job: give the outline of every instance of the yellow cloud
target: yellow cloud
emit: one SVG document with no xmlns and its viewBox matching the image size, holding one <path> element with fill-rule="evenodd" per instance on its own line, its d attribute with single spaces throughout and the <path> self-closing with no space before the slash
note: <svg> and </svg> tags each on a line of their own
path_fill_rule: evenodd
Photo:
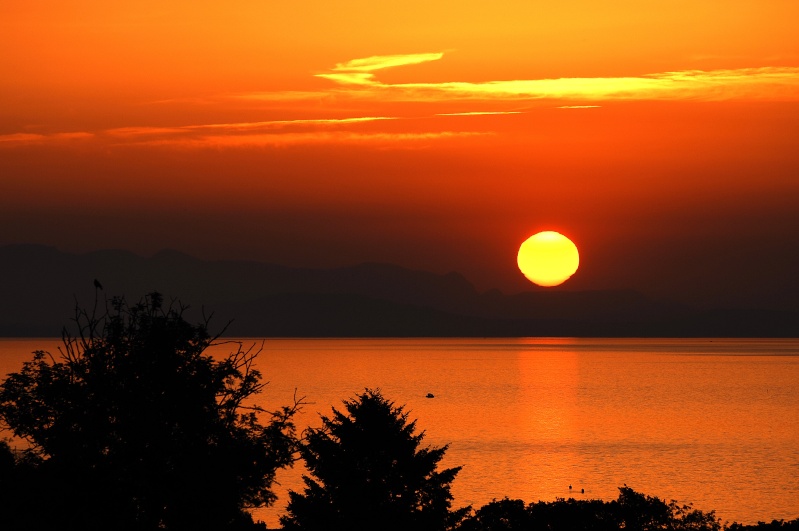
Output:
<svg viewBox="0 0 799 531">
<path fill-rule="evenodd" d="M 661 73 L 638 77 L 594 78 L 566 78 L 531 80 L 492 81 L 480 83 L 455 82 L 382 85 L 380 86 L 419 96 L 436 94 L 454 98 L 481 99 L 506 99 L 523 100 L 527 99 L 636 100 L 685 100 L 689 99 L 716 100 L 744 98 L 748 99 L 799 98 L 799 68 L 769 68 L 710 71 L 694 71 Z"/>
<path fill-rule="evenodd" d="M 374 75 L 370 73 L 356 72 L 345 72 L 343 73 L 315 74 L 318 77 L 330 80 L 340 84 L 349 85 L 380 85 L 380 83 L 376 81 Z"/>
<path fill-rule="evenodd" d="M 445 113 L 439 113 L 435 116 L 473 116 L 496 115 L 503 115 L 522 114 L 522 111 L 473 111 L 469 112 Z"/>
<path fill-rule="evenodd" d="M 541 100 L 546 99 L 600 101 L 609 100 L 662 100 L 799 99 L 799 67 L 769 67 L 705 71 L 695 70 L 655 73 L 643 76 L 500 80 L 479 82 L 401 83 L 383 83 L 377 79 L 373 71 L 388 67 L 421 63 L 442 58 L 443 53 L 400 56 L 376 56 L 337 64 L 331 72 L 316 75 L 334 82 L 344 90 L 349 89 L 352 96 L 360 98 L 371 96 L 383 100 L 417 100 L 421 101 L 463 99 Z"/>
<path fill-rule="evenodd" d="M 281 100 L 281 109 L 291 109 L 283 101 L 302 100 L 298 112 L 306 116 L 309 110 L 328 107 L 343 109 L 342 102 L 348 101 L 349 112 L 364 115 L 345 118 L 306 118 L 245 122 L 193 124 L 162 127 L 139 126 L 108 129 L 93 134 L 82 132 L 50 133 L 24 131 L 0 136 L 0 145 L 7 149 L 19 146 L 62 143 L 91 138 L 117 145 L 231 146 L 286 145 L 309 143 L 351 143 L 396 145 L 400 142 L 437 139 L 458 135 L 491 134 L 470 132 L 420 132 L 406 133 L 360 128 L 358 124 L 401 119 L 403 112 L 396 106 L 397 116 L 380 116 L 377 105 L 386 102 L 464 102 L 460 108 L 495 108 L 500 110 L 468 111 L 406 116 L 417 120 L 436 117 L 522 114 L 522 111 L 501 109 L 520 108 L 519 102 L 550 101 L 559 109 L 581 109 L 599 107 L 602 102 L 618 100 L 694 100 L 701 101 L 737 99 L 799 101 L 799 67 L 770 67 L 703 71 L 697 70 L 666 72 L 639 76 L 613 77 L 494 80 L 480 82 L 386 83 L 375 77 L 383 69 L 440 60 L 444 53 L 374 56 L 338 64 L 330 72 L 316 75 L 333 83 L 331 88 L 314 92 L 281 92 L 228 95 L 224 98 Z M 312 108 L 307 105 L 308 100 L 317 100 Z"/>
<path fill-rule="evenodd" d="M 342 85 L 372 85 L 383 86 L 375 78 L 373 71 L 400 66 L 413 65 L 438 60 L 443 57 L 444 53 L 425 53 L 421 54 L 413 54 L 378 56 L 356 59 L 343 63 L 338 63 L 332 69 L 332 73 L 326 73 L 316 74 L 316 77 L 328 79 Z"/>
<path fill-rule="evenodd" d="M 338 72 L 368 72 L 392 67 L 416 64 L 438 60 L 443 57 L 444 53 L 424 53 L 420 54 L 414 54 L 375 56 L 351 60 L 345 63 L 338 63 L 332 70 Z"/>
</svg>

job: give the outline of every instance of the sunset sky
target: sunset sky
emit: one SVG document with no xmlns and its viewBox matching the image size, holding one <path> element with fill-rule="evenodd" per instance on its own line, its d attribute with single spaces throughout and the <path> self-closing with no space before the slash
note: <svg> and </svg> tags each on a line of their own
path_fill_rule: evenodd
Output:
<svg viewBox="0 0 799 531">
<path fill-rule="evenodd" d="M 496 288 L 511 293 L 534 288 L 516 268 L 516 253 L 523 240 L 542 229 L 569 235 L 580 250 L 580 270 L 559 289 L 579 290 L 631 288 L 650 295 L 698 303 L 797 308 L 799 260 L 799 2 L 792 0 L 671 1 L 407 1 L 403 2 L 231 0 L 227 2 L 169 0 L 129 2 L 3 0 L 0 9 L 0 243 L 42 243 L 72 252 L 121 247 L 146 256 L 167 247 L 207 259 L 245 259 L 308 267 L 330 267 L 374 261 L 439 272 L 460 271 L 481 290 Z"/>
</svg>

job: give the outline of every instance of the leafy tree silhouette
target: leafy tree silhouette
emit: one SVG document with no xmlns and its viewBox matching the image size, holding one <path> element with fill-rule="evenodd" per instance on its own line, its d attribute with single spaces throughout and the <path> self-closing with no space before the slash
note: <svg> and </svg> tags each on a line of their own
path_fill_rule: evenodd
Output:
<svg viewBox="0 0 799 531">
<path fill-rule="evenodd" d="M 290 492 L 286 516 L 280 518 L 285 530 L 323 530 L 442 531 L 453 528 L 469 509 L 451 510 L 450 485 L 461 467 L 437 471 L 437 467 L 447 448 L 419 448 L 425 432 L 415 434 L 415 421 L 408 422 L 408 413 L 383 397 L 379 390 L 367 389 L 353 400 L 344 402 L 346 413 L 333 409 L 332 417 L 322 417 L 323 428 L 308 430 L 301 454 L 313 478 L 304 475 L 305 493 Z"/>
<path fill-rule="evenodd" d="M 799 531 L 799 518 L 790 521 L 778 520 L 775 519 L 768 523 L 760 521 L 756 524 L 750 525 L 745 525 L 738 523 L 734 523 L 725 529 L 732 531 Z"/>
<path fill-rule="evenodd" d="M 559 499 L 553 502 L 537 502 L 525 506 L 523 501 L 506 499 L 491 502 L 480 508 L 462 522 L 459 531 L 521 531 L 536 530 L 561 531 L 615 531 L 622 529 L 633 531 L 719 531 L 721 526 L 714 513 L 695 510 L 689 505 L 679 505 L 675 502 L 666 503 L 658 498 L 644 495 L 625 485 L 620 490 L 618 499 L 613 501 L 591 500 Z"/>
<path fill-rule="evenodd" d="M 458 529 L 462 531 L 512 531 L 532 529 L 533 520 L 528 508 L 522 500 L 516 499 L 502 498 L 504 499 L 492 501 L 478 509 L 471 515 L 463 521 Z"/>
<path fill-rule="evenodd" d="M 265 387 L 253 365 L 257 352 L 239 347 L 223 360 L 216 360 L 204 352 L 219 336 L 209 336 L 208 321 L 192 326 L 183 317 L 185 308 L 173 303 L 165 308 L 161 294 L 153 293 L 131 306 L 122 298 L 113 298 L 106 313 L 96 318 L 97 302 L 91 313 L 76 307 L 77 334 L 73 337 L 65 328 L 60 360 L 41 350 L 0 385 L 0 421 L 30 445 L 18 461 L 35 464 L 38 504 L 35 514 L 29 514 L 30 528 L 103 530 L 198 529 L 243 529 L 254 525 L 245 508 L 270 504 L 276 499 L 271 487 L 277 469 L 291 464 L 296 450 L 295 430 L 292 419 L 300 403 L 270 413 L 248 404 Z"/>
<path fill-rule="evenodd" d="M 713 511 L 707 512 L 693 509 L 691 505 L 679 505 L 675 500 L 668 503 L 656 497 L 648 496 L 637 492 L 625 485 L 619 489 L 620 493 L 617 500 L 612 502 L 613 508 L 626 529 L 632 529 L 644 531 L 651 531 L 663 529 L 669 529 L 691 531 L 718 531 L 721 526 Z"/>
</svg>

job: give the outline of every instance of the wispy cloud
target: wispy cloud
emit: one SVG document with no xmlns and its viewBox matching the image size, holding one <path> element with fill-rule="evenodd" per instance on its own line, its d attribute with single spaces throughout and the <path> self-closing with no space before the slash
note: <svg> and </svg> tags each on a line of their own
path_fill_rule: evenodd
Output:
<svg viewBox="0 0 799 531">
<path fill-rule="evenodd" d="M 0 135 L 0 146 L 10 146 L 33 145 L 49 143 L 61 143 L 84 140 L 94 138 L 94 134 L 86 132 L 63 132 L 59 133 L 42 134 L 38 133 L 16 133 Z"/>
<path fill-rule="evenodd" d="M 691 70 L 656 73 L 640 76 L 498 80 L 479 82 L 454 81 L 431 83 L 386 83 L 379 80 L 374 72 L 384 68 L 416 64 L 443 58 L 443 53 L 402 56 L 377 56 L 338 64 L 329 72 L 315 75 L 333 82 L 343 89 L 350 88 L 354 97 L 370 96 L 383 100 L 539 100 L 544 99 L 598 101 L 619 100 L 715 100 L 738 99 L 799 99 L 799 67 L 770 67 L 716 70 Z"/>
<path fill-rule="evenodd" d="M 784 68 L 767 67 L 733 70 L 667 72 L 635 77 L 593 78 L 569 78 L 499 81 L 476 83 L 459 82 L 383 85 L 383 87 L 419 94 L 436 94 L 451 98 L 532 100 L 547 99 L 601 101 L 614 100 L 681 100 L 698 99 L 702 100 L 747 99 L 799 98 L 799 68 Z"/>
<path fill-rule="evenodd" d="M 461 138 L 491 135 L 487 132 L 444 131 L 412 133 L 408 132 L 402 133 L 383 132 L 365 133 L 346 131 L 330 131 L 326 132 L 317 132 L 269 134 L 225 135 L 226 134 L 157 138 L 125 143 L 132 146 L 150 146 L 177 147 L 191 149 L 200 149 L 208 147 L 227 148 L 280 147 L 300 145 L 323 145 L 327 144 L 346 145 L 367 145 L 379 147 L 424 147 L 425 142 Z"/>
<path fill-rule="evenodd" d="M 420 54 L 388 55 L 380 56 L 373 56 L 365 58 L 356 59 L 343 63 L 338 63 L 332 70 L 338 72 L 371 72 L 377 70 L 394 67 L 417 64 L 438 60 L 443 57 L 444 53 L 422 53 Z"/>
<path fill-rule="evenodd" d="M 0 147 L 10 147 L 94 140 L 112 145 L 235 146 L 274 146 L 331 143 L 387 145 L 491 134 L 487 120 L 475 120 L 471 131 L 442 131 L 440 118 L 463 117 L 463 124 L 471 117 L 525 114 L 539 102 L 561 109 L 593 109 L 612 101 L 656 100 L 686 101 L 745 100 L 799 101 L 799 67 L 770 67 L 716 70 L 690 70 L 655 73 L 641 76 L 495 80 L 476 82 L 455 81 L 402 83 L 381 81 L 378 76 L 385 69 L 423 64 L 443 60 L 444 52 L 374 56 L 338 63 L 327 72 L 314 75 L 330 82 L 330 86 L 313 91 L 281 91 L 225 95 L 199 100 L 167 100 L 151 102 L 165 105 L 186 103 L 223 108 L 234 100 L 234 108 L 257 101 L 271 101 L 284 117 L 294 109 L 298 118 L 291 119 L 154 126 L 130 126 L 87 132 L 41 133 L 39 129 L 27 129 L 17 133 L 0 135 Z M 405 103 L 441 104 L 439 108 L 414 105 L 401 106 Z M 399 122 L 412 120 L 415 125 L 406 127 Z M 418 109 L 434 109 L 418 115 Z"/>
<path fill-rule="evenodd" d="M 282 120 L 250 122 L 187 125 L 175 127 L 128 127 L 109 129 L 104 133 L 116 137 L 136 137 L 192 134 L 204 131 L 212 131 L 218 133 L 227 133 L 231 134 L 242 133 L 252 134 L 261 131 L 277 130 L 294 127 L 304 127 L 335 126 L 398 119 L 394 117 L 376 116 L 368 116 L 364 117 Z"/>
<path fill-rule="evenodd" d="M 139 126 L 134 126 L 132 127 L 127 127 L 115 128 L 104 131 L 104 134 L 114 137 L 123 138 L 131 138 L 151 136 L 176 135 L 184 133 L 187 131 L 184 127 L 161 127 Z"/>
<path fill-rule="evenodd" d="M 53 133 L 49 134 L 19 133 L 0 135 L 0 147 L 15 147 L 27 145 L 53 145 L 71 140 L 90 139 L 112 146 L 154 146 L 188 148 L 219 147 L 223 148 L 337 144 L 369 145 L 381 147 L 400 147 L 404 144 L 414 144 L 417 148 L 422 142 L 487 135 L 492 133 L 479 131 L 416 131 L 412 132 L 357 129 L 360 124 L 398 120 L 402 118 L 387 116 L 359 116 L 340 118 L 323 118 L 204 124 L 196 124 L 168 127 L 146 126 L 132 126 L 107 129 L 95 133 Z"/>
<path fill-rule="evenodd" d="M 313 92 L 283 91 L 240 94 L 235 98 L 267 101 L 340 100 L 384 102 L 409 102 L 472 101 L 515 102 L 548 100 L 568 102 L 584 102 L 589 105 L 604 101 L 643 100 L 689 100 L 708 101 L 731 100 L 799 100 L 799 68 L 794 66 L 707 70 L 690 70 L 662 72 L 636 76 L 604 77 L 583 77 L 493 80 L 478 82 L 456 81 L 400 83 L 383 81 L 378 77 L 383 69 L 415 65 L 444 59 L 445 53 L 375 56 L 338 63 L 328 71 L 313 75 L 332 82 L 330 89 Z"/>
<path fill-rule="evenodd" d="M 419 54 L 376 56 L 352 60 L 344 63 L 339 63 L 332 68 L 332 72 L 316 74 L 316 77 L 327 79 L 340 84 L 349 85 L 374 86 L 386 86 L 376 80 L 374 71 L 401 66 L 413 65 L 438 60 L 443 57 L 444 53 L 423 53 Z"/>
<path fill-rule="evenodd" d="M 366 116 L 362 117 L 282 120 L 238 123 L 200 124 L 177 127 L 129 127 L 106 130 L 104 135 L 115 140 L 117 146 L 170 146 L 186 148 L 219 147 L 243 147 L 337 144 L 382 145 L 411 143 L 488 134 L 483 132 L 453 131 L 411 132 L 363 131 L 351 130 L 351 126 L 363 123 L 396 120 L 400 118 L 381 116 Z"/>
<path fill-rule="evenodd" d="M 474 116 L 497 115 L 507 115 L 522 114 L 522 111 L 472 111 L 470 112 L 442 113 L 435 114 L 437 116 Z"/>
<path fill-rule="evenodd" d="M 348 85 L 377 86 L 384 86 L 375 80 L 374 74 L 361 72 L 335 72 L 337 73 L 317 74 L 318 77 L 327 79 L 339 84 Z"/>
</svg>

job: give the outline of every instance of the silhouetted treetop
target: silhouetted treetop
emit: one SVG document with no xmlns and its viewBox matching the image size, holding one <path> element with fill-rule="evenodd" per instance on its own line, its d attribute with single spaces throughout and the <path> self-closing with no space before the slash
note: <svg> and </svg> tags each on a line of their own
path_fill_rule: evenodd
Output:
<svg viewBox="0 0 799 531">
<path fill-rule="evenodd" d="M 461 467 L 436 470 L 447 448 L 420 447 L 425 433 L 415 433 L 415 422 L 408 422 L 408 413 L 384 398 L 380 392 L 368 389 L 353 400 L 344 401 L 345 411 L 334 409 L 331 417 L 322 416 L 323 428 L 309 430 L 300 452 L 312 476 L 303 476 L 306 486 L 304 493 L 290 492 L 288 515 L 280 519 L 285 530 L 395 530 L 442 531 L 453 528 L 468 509 L 451 511 L 450 485 Z"/>
</svg>

